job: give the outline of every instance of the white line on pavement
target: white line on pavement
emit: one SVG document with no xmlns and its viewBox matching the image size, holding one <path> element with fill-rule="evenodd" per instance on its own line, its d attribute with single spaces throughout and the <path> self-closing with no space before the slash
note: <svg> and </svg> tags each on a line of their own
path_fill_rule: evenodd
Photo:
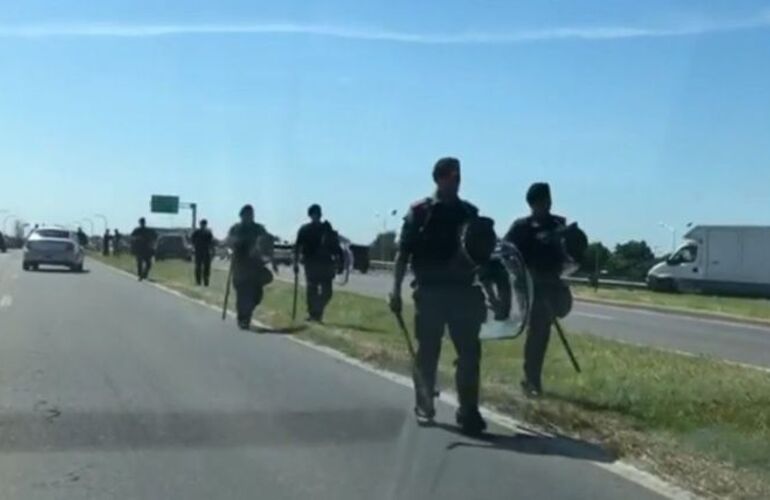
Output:
<svg viewBox="0 0 770 500">
<path fill-rule="evenodd" d="M 613 317 L 601 314 L 591 313 L 579 311 L 574 311 L 572 314 L 574 315 L 586 317 L 595 319 L 608 320 L 610 321 L 615 319 Z"/>
<path fill-rule="evenodd" d="M 11 306 L 13 302 L 12 296 L 5 294 L 7 295 L 3 295 L 0 299 L 0 308 L 6 308 Z"/>
</svg>

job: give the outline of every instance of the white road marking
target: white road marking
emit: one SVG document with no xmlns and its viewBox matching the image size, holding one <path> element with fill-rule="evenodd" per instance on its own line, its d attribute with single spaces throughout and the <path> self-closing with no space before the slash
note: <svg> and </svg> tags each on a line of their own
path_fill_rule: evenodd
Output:
<svg viewBox="0 0 770 500">
<path fill-rule="evenodd" d="M 668 482 L 661 478 L 623 461 L 618 460 L 611 463 L 604 463 L 591 461 L 590 463 L 671 500 L 697 500 L 701 498 L 687 490 Z M 410 389 L 414 388 L 412 378 L 379 368 L 347 355 L 330 347 L 317 344 L 291 336 L 279 336 L 281 338 L 301 345 Z M 519 421 L 509 416 L 486 407 L 482 407 L 481 411 L 486 418 L 498 425 L 514 432 L 523 433 L 538 426 Z M 187 301 L 221 312 L 221 308 L 200 299 L 195 299 L 161 284 L 147 281 L 146 284 Z M 456 408 L 460 406 L 457 396 L 448 391 L 442 391 L 438 398 L 442 402 Z M 98 263 L 116 273 L 135 279 L 135 275 L 102 262 Z M 253 319 L 252 323 L 259 327 L 268 328 L 270 327 Z M 234 313 L 228 309 L 227 316 L 235 317 Z M 540 432 L 544 435 L 551 435 L 546 432 Z"/>
<path fill-rule="evenodd" d="M 11 306 L 13 302 L 12 296 L 5 294 L 7 295 L 3 295 L 0 299 L 0 308 L 6 308 Z"/>
<path fill-rule="evenodd" d="M 728 318 L 723 319 L 702 317 L 687 315 L 687 311 L 678 311 L 673 308 L 670 312 L 662 311 L 656 311 L 610 304 L 603 304 L 584 302 L 580 305 L 588 305 L 596 308 L 616 310 L 620 314 L 627 313 L 668 319 L 680 321 L 689 321 L 701 323 L 706 323 L 738 329 L 746 329 L 767 332 L 770 330 L 770 325 L 766 326 L 758 324 L 744 323 L 737 321 L 732 321 Z"/>
<path fill-rule="evenodd" d="M 580 311 L 575 311 L 571 314 L 586 317 L 596 319 L 606 320 L 611 321 L 615 319 L 613 317 L 601 314 L 591 313 Z"/>
</svg>

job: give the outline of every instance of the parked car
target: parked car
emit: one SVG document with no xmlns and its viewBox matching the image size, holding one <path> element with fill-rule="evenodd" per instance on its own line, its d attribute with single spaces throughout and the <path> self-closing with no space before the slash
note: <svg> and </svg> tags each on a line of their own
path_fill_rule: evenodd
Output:
<svg viewBox="0 0 770 500">
<path fill-rule="evenodd" d="M 192 259 L 193 251 L 192 246 L 184 235 L 164 235 L 159 237 L 156 244 L 155 255 L 156 260 L 173 259 L 181 259 L 189 261 Z"/>
<path fill-rule="evenodd" d="M 84 250 L 79 244 L 75 233 L 63 228 L 36 228 L 29 236 L 23 248 L 22 268 L 25 270 L 36 269 L 41 265 L 47 265 L 64 266 L 73 271 L 82 272 L 85 254 Z"/>
</svg>

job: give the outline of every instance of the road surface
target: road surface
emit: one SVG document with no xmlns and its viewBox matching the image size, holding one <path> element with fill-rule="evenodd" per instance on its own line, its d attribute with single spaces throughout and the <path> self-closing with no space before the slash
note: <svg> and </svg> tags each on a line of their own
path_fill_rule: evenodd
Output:
<svg viewBox="0 0 770 500">
<path fill-rule="evenodd" d="M 766 368 L 770 368 L 770 327 L 749 325 L 719 320 L 702 319 L 671 313 L 665 313 L 605 305 L 576 302 L 570 316 L 563 322 L 571 331 L 592 333 L 607 338 L 667 349 L 672 349 Z M 384 272 L 371 272 L 365 275 L 356 273 L 351 274 L 349 284 L 335 289 L 348 291 L 379 298 L 385 298 L 392 287 L 392 276 Z M 278 278 L 291 281 L 291 268 L 281 267 Z M 404 285 L 404 299 L 409 297 L 408 287 Z"/>
<path fill-rule="evenodd" d="M 230 320 L 224 324 L 214 311 L 134 280 L 95 262 L 87 262 L 88 273 L 22 272 L 18 252 L 0 256 L 0 499 L 239 499 L 268 498 L 398 499 L 402 498 L 483 499 L 647 499 L 660 498 L 643 487 L 596 465 L 610 460 L 596 447 L 564 439 L 519 434 L 493 427 L 496 439 L 475 442 L 453 431 L 451 407 L 439 406 L 439 427 L 418 429 L 411 416 L 412 394 L 408 388 L 278 335 L 239 332 Z"/>
</svg>

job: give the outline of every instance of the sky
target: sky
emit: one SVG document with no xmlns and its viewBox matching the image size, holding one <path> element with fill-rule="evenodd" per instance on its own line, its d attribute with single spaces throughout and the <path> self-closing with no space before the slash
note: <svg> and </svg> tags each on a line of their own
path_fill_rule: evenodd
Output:
<svg viewBox="0 0 770 500">
<path fill-rule="evenodd" d="M 411 203 L 432 193 L 431 165 L 441 156 L 457 156 L 463 163 L 462 195 L 494 219 L 499 233 L 528 211 L 523 196 L 530 182 L 547 181 L 552 185 L 555 211 L 580 224 L 592 239 L 611 245 L 631 239 L 646 239 L 659 253 L 671 249 L 673 229 L 679 238 L 687 223 L 770 224 L 770 2 L 746 1 L 678 2 L 664 1 L 437 1 L 284 0 L 280 2 L 171 0 L 165 1 L 26 1 L 0 8 L 0 208 L 31 222 L 72 224 L 89 217 L 100 232 L 104 226 L 97 214 L 107 216 L 109 228 L 131 229 L 139 215 L 160 226 L 190 224 L 187 210 L 174 217 L 148 213 L 151 194 L 179 195 L 182 201 L 196 202 L 219 236 L 236 220 L 239 207 L 248 201 L 271 232 L 289 239 L 304 220 L 307 205 L 318 202 L 341 233 L 360 243 L 369 243 L 382 228 L 394 229 Z"/>
</svg>

